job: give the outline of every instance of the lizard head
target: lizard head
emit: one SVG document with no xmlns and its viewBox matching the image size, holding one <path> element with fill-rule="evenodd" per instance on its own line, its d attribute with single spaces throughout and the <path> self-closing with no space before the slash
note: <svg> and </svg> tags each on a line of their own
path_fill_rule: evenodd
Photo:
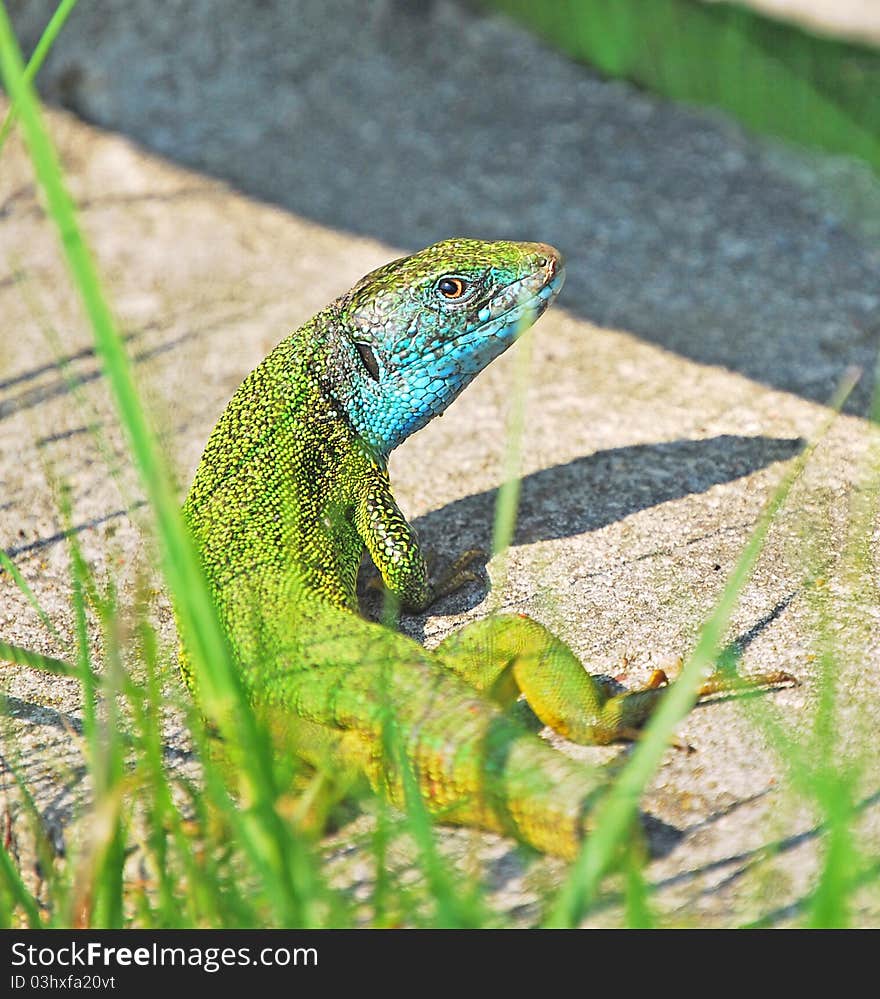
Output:
<svg viewBox="0 0 880 999">
<path fill-rule="evenodd" d="M 449 239 L 413 255 L 392 261 L 363 277 L 339 303 L 344 361 L 350 375 L 334 392 L 357 432 L 377 454 L 385 456 L 406 438 L 444 410 L 484 367 L 511 345 L 547 308 L 562 287 L 565 271 L 560 253 L 548 244 L 521 242 L 490 242 L 468 239 Z"/>
</svg>

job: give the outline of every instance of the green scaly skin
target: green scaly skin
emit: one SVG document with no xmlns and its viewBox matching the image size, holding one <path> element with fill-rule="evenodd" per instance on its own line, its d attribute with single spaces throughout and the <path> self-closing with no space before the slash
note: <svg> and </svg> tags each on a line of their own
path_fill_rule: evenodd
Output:
<svg viewBox="0 0 880 999">
<path fill-rule="evenodd" d="M 642 691 L 613 696 L 587 672 L 566 645 L 529 617 L 501 616 L 470 624 L 430 652 L 407 637 L 357 616 L 356 577 L 365 547 L 393 598 L 406 608 L 420 610 L 470 577 L 460 563 L 440 583 L 431 583 L 419 542 L 392 497 L 386 464 L 389 451 L 446 407 L 469 382 L 548 306 L 561 286 L 564 271 L 558 252 L 545 244 L 448 240 L 376 270 L 277 346 L 239 387 L 211 435 L 183 509 L 253 701 L 298 753 L 315 764 L 330 758 L 362 771 L 395 802 L 403 801 L 403 781 L 382 750 L 389 711 L 428 808 L 445 820 L 507 833 L 543 851 L 571 858 L 588 828 L 591 803 L 603 784 L 602 774 L 559 753 L 517 721 L 508 708 L 522 692 L 539 719 L 575 742 L 593 743 L 631 736 L 662 694 L 658 680 Z"/>
</svg>

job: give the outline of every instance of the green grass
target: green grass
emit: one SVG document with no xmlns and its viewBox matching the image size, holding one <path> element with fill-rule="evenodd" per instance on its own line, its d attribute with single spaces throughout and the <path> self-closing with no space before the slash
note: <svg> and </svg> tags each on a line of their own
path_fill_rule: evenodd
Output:
<svg viewBox="0 0 880 999">
<path fill-rule="evenodd" d="M 15 740 L 4 735 L 4 754 L 18 786 L 19 838 L 28 836 L 41 876 L 20 868 L 13 850 L 0 848 L 0 926 L 182 927 L 399 925 L 466 926 L 504 925 L 508 917 L 488 906 L 482 882 L 445 861 L 434 824 L 417 790 L 389 704 L 383 749 L 404 775 L 406 806 L 402 816 L 381 801 L 363 801 L 376 820 L 359 847 L 374 863 L 375 875 L 366 910 L 330 881 L 318 830 L 301 821 L 335 775 L 302 773 L 273 757 L 271 741 L 248 702 L 181 515 L 171 475 L 142 403 L 106 294 L 81 230 L 36 98 L 4 11 L 0 4 L 0 67 L 76 289 L 90 322 L 130 454 L 149 504 L 146 537 L 191 653 L 206 718 L 190 703 L 175 675 L 175 650 L 163 646 L 150 616 L 145 577 L 137 601 L 122 604 L 110 580 L 96 578 L 79 548 L 63 483 L 55 486 L 70 553 L 71 612 L 75 635 L 63 661 L 0 641 L 0 659 L 76 679 L 81 692 L 81 750 L 91 790 L 66 857 L 56 856 L 25 780 Z M 815 652 L 819 675 L 817 705 L 809 734 L 799 739 L 766 699 L 745 700 L 741 708 L 774 745 L 787 770 L 790 800 L 813 807 L 822 856 L 808 891 L 779 911 L 765 906 L 754 926 L 790 920 L 809 926 L 845 926 L 855 922 L 860 892 L 877 885 L 880 868 L 860 844 L 859 823 L 875 789 L 864 785 L 869 761 L 843 755 L 837 713 L 839 654 L 831 635 L 846 606 L 862 606 L 876 572 L 869 540 L 878 514 L 878 454 L 865 458 L 864 488 L 855 492 L 848 544 L 835 569 L 841 592 L 821 584 L 824 569 L 809 517 L 801 517 L 804 572 L 815 620 Z M 812 453 L 809 447 L 780 483 L 704 625 L 683 673 L 595 810 L 596 829 L 560 884 L 547 891 L 541 923 L 573 927 L 613 904 L 625 926 L 666 924 L 634 825 L 642 793 L 660 765 L 679 721 L 692 705 L 703 669 L 717 660 L 735 666 L 739 650 L 724 646 L 733 610 Z M 510 544 L 515 514 L 528 354 L 520 351 L 504 469 L 508 485 L 500 492 L 494 535 L 496 552 Z M 621 41 L 634 27 L 625 5 L 615 3 L 603 42 L 606 65 L 621 67 L 626 55 Z M 165 724 L 170 714 L 183 719 L 194 755 L 183 768 L 166 753 Z M 402 832 L 409 837 L 422 888 L 415 892 L 390 861 Z M 50 635 L 60 638 L 52 618 L 9 558 L 0 559 Z M 785 846 L 768 832 L 765 849 L 753 859 L 753 870 L 768 873 Z M 672 63 L 665 70 L 670 87 L 678 87 L 684 70 Z M 829 425 L 848 388 L 846 384 L 830 409 Z M 223 736 L 224 753 L 217 753 L 211 727 Z"/>
<path fill-rule="evenodd" d="M 25 69 L 25 77 L 29 82 L 36 76 L 64 25 L 79 0 L 61 0 L 48 24 L 44 30 L 32 56 Z M 0 126 L 0 152 L 9 135 L 16 120 L 16 111 L 14 103 L 9 109 L 5 118 Z"/>
</svg>

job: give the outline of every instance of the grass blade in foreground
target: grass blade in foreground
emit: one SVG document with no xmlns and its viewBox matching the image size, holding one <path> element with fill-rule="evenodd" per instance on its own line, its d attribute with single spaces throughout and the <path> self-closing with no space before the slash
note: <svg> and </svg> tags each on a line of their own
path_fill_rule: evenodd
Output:
<svg viewBox="0 0 880 999">
<path fill-rule="evenodd" d="M 731 574 L 711 615 L 704 625 L 695 650 L 653 715 L 629 761 L 595 810 L 595 831 L 588 837 L 552 910 L 546 925 L 553 927 L 576 927 L 596 896 L 603 876 L 609 868 L 636 814 L 641 794 L 660 764 L 676 726 L 695 703 L 697 690 L 705 672 L 715 661 L 722 646 L 723 635 L 740 594 L 760 553 L 769 528 L 820 439 L 824 436 L 856 382 L 858 376 L 852 375 L 838 393 L 832 405 L 832 411 L 812 443 L 804 450 L 773 495 Z"/>
<path fill-rule="evenodd" d="M 0 641 L 0 659 L 13 663 L 43 670 L 43 671 L 62 676 L 79 677 L 80 673 L 79 669 L 64 661 L 40 654 L 6 642 Z"/>
<path fill-rule="evenodd" d="M 180 612 L 188 640 L 194 641 L 201 662 L 221 664 L 228 662 L 227 650 L 213 607 L 181 519 L 165 465 L 141 407 L 128 360 L 100 284 L 92 258 L 82 236 L 71 199 L 66 190 L 54 149 L 43 124 L 38 101 L 24 73 L 20 54 L 13 37 L 4 4 L 0 3 L 0 68 L 7 90 L 19 109 L 23 129 L 37 177 L 47 199 L 50 214 L 58 228 L 68 265 L 92 326 L 96 342 L 146 490 L 157 519 L 167 575 L 174 595 L 182 597 Z M 209 702 L 212 694 L 223 700 L 208 675 L 205 696 Z"/>
<path fill-rule="evenodd" d="M 43 925 L 40 917 L 38 904 L 22 882 L 20 875 L 4 845 L 0 844 L 0 874 L 2 878 L 0 885 L 5 886 L 10 896 L 9 902 L 18 905 L 24 911 L 28 924 L 32 928 L 39 928 Z M 8 919 L 7 929 L 11 924 L 11 905 L 10 911 L 3 914 L 4 921 Z"/>
<path fill-rule="evenodd" d="M 523 441 L 526 419 L 526 399 L 533 353 L 533 336 L 523 336 L 531 323 L 523 321 L 517 336 L 519 347 L 516 353 L 511 389 L 507 431 L 505 435 L 506 444 L 502 468 L 503 479 L 498 491 L 493 528 L 492 555 L 505 556 L 514 535 L 522 481 L 521 472 Z M 499 584 L 492 591 L 497 591 L 496 602 L 500 601 L 506 574 L 502 565 Z"/>
<path fill-rule="evenodd" d="M 45 628 L 60 644 L 64 644 L 63 640 L 48 614 L 37 599 L 31 588 L 15 564 L 4 551 L 0 549 L 0 571 L 4 570 L 10 573 L 13 580 L 37 614 Z"/>
<path fill-rule="evenodd" d="M 269 742 L 250 709 L 190 537 L 184 525 L 167 468 L 139 400 L 129 362 L 76 217 L 74 206 L 67 192 L 53 145 L 44 126 L 38 100 L 26 75 L 4 3 L 0 2 L 0 73 L 18 112 L 33 165 L 59 234 L 70 271 L 92 325 L 93 335 L 155 519 L 164 573 L 174 600 L 181 630 L 197 673 L 202 705 L 208 716 L 233 738 L 229 741 L 247 788 L 249 806 L 244 814 L 244 845 L 263 874 L 275 901 L 277 916 L 285 925 L 313 924 L 318 919 L 311 904 L 315 896 L 314 874 L 302 843 L 289 834 L 274 806 L 278 796 Z"/>
<path fill-rule="evenodd" d="M 28 81 L 33 80 L 46 58 L 53 44 L 78 0 L 61 0 L 43 32 L 35 49 L 25 69 L 25 75 Z M 14 103 L 9 109 L 0 129 L 0 149 L 1 151 L 16 120 L 16 106 Z"/>
</svg>

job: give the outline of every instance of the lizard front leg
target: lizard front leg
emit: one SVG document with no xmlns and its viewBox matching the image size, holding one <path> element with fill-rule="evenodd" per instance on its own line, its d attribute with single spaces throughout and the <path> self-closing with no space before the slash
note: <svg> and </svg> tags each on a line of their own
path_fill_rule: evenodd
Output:
<svg viewBox="0 0 880 999">
<path fill-rule="evenodd" d="M 377 469 L 367 480 L 361 497 L 355 509 L 355 526 L 383 580 L 386 589 L 403 608 L 410 611 L 423 611 L 436 600 L 458 589 L 465 583 L 478 578 L 466 566 L 481 553 L 475 551 L 467 551 L 455 561 L 446 573 L 436 580 L 431 580 L 428 561 L 420 545 L 417 535 L 400 510 L 391 492 L 387 471 Z"/>
</svg>

